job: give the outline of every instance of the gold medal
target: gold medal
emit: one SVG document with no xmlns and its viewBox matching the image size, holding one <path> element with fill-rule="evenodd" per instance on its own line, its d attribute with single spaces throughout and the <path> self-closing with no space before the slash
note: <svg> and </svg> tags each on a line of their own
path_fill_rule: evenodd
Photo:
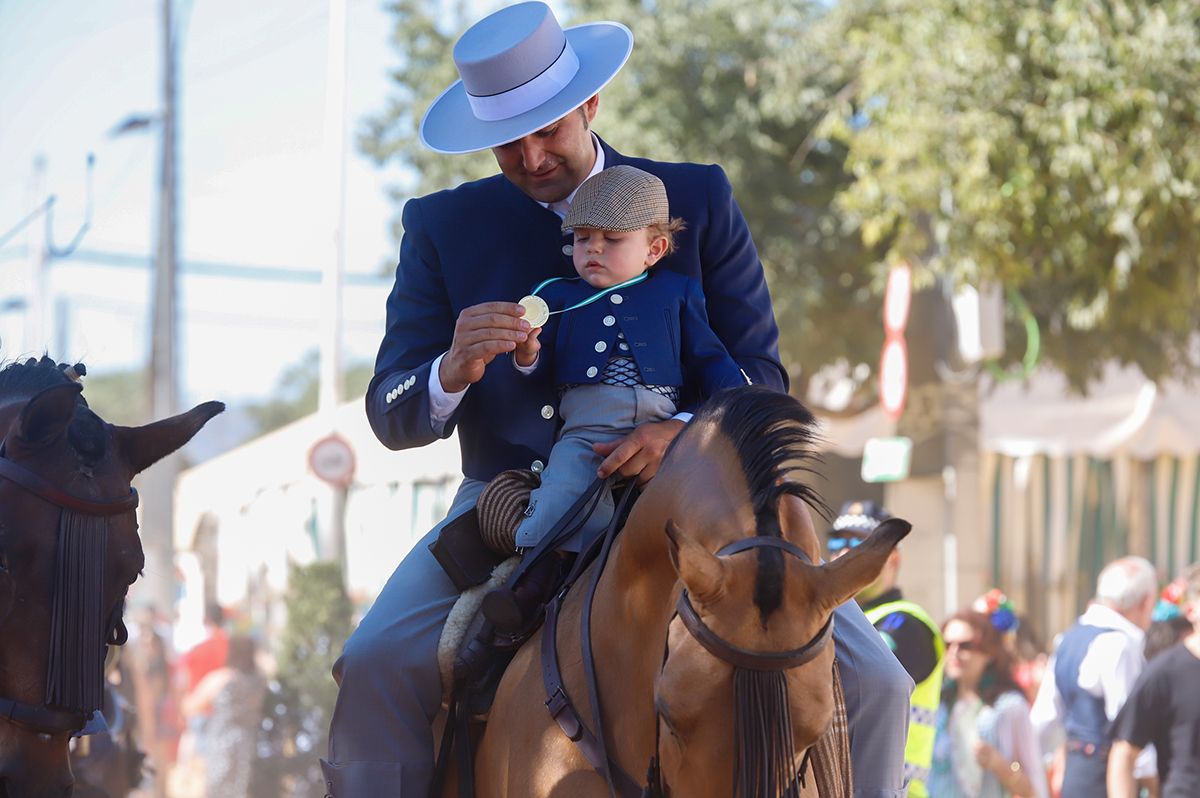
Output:
<svg viewBox="0 0 1200 798">
<path fill-rule="evenodd" d="M 545 301 L 538 296 L 528 295 L 521 299 L 518 303 L 525 309 L 524 319 L 530 324 L 531 328 L 539 328 L 543 326 L 549 318 L 550 314 L 549 307 Z"/>
</svg>

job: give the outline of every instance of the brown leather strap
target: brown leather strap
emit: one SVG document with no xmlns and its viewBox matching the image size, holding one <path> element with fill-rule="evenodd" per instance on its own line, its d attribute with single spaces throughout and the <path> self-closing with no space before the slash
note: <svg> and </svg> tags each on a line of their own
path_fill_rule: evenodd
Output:
<svg viewBox="0 0 1200 798">
<path fill-rule="evenodd" d="M 62 508 L 93 516 L 110 516 L 134 510 L 138 504 L 138 495 L 136 490 L 131 488 L 129 494 L 119 499 L 104 501 L 95 501 L 72 495 L 61 490 L 42 477 L 7 458 L 0 456 L 0 478 L 4 478 L 47 501 Z"/>
<path fill-rule="evenodd" d="M 752 536 L 737 540 L 723 547 L 716 552 L 718 556 L 727 556 L 751 549 L 760 548 L 777 548 L 796 557 L 804 562 L 811 564 L 811 559 L 803 550 L 783 538 L 770 536 Z"/>
<path fill-rule="evenodd" d="M 609 774 L 616 789 L 622 798 L 640 798 L 643 790 L 617 763 L 607 760 L 597 739 L 584 724 L 566 691 L 561 674 L 556 647 L 558 613 L 562 596 L 557 596 L 547 605 L 541 643 L 541 661 L 543 680 L 547 696 L 546 707 L 565 735 L 572 740 L 594 769 L 602 775 Z"/>
<path fill-rule="evenodd" d="M 677 613 L 691 635 L 707 650 L 718 658 L 736 667 L 749 670 L 768 671 L 786 670 L 800 666 L 814 659 L 828 643 L 832 635 L 832 614 L 813 639 L 801 647 L 789 651 L 773 652 L 760 652 L 738 647 L 726 641 L 711 630 L 700 618 L 690 601 L 686 589 L 681 594 L 676 606 Z"/>
</svg>

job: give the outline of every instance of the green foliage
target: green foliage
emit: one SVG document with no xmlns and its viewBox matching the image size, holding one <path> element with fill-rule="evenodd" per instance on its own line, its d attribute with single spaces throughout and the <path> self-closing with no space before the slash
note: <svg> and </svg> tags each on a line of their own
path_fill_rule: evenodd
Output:
<svg viewBox="0 0 1200 798">
<path fill-rule="evenodd" d="M 323 793 L 324 783 L 317 759 L 328 750 L 327 735 L 338 688 L 331 675 L 332 666 L 351 630 L 352 605 L 344 589 L 340 563 L 320 562 L 307 566 L 292 566 L 286 600 L 288 616 L 278 652 L 278 681 L 265 701 L 264 735 L 259 749 L 270 753 L 258 764 L 254 795 L 306 796 Z"/>
<path fill-rule="evenodd" d="M 843 147 L 813 134 L 848 78 L 839 43 L 828 40 L 828 29 L 818 24 L 823 5 L 795 0 L 708 0 L 704 2 L 653 3 L 636 0 L 579 0 L 566 25 L 601 19 L 619 20 L 634 30 L 636 42 L 631 61 L 603 93 L 595 130 L 621 152 L 660 159 L 721 163 L 730 176 L 765 265 L 781 329 L 784 360 L 794 378 L 808 376 L 823 364 L 843 359 L 851 363 L 876 361 L 882 340 L 878 303 L 869 300 L 877 287 L 864 265 L 878 258 L 864 250 L 855 231 L 846 227 L 831 207 L 834 195 L 849 181 L 842 169 Z M 445 156 L 426 151 L 415 136 L 420 116 L 435 97 L 456 78 L 451 55 L 454 40 L 475 18 L 449 20 L 444 30 L 433 22 L 437 4 L 420 0 L 398 0 L 391 7 L 397 17 L 393 40 L 402 60 L 393 74 L 396 88 L 385 110 L 367 124 L 359 145 L 381 163 L 396 157 L 417 176 L 413 184 L 395 192 L 396 197 L 424 193 L 497 172 L 491 155 Z"/>
<path fill-rule="evenodd" d="M 878 298 L 886 265 L 903 259 L 917 264 L 919 285 L 941 274 L 971 285 L 994 279 L 1021 290 L 1041 328 L 1044 356 L 1081 388 L 1110 360 L 1137 364 L 1152 379 L 1196 368 L 1199 355 L 1192 339 L 1199 302 L 1197 178 L 1200 170 L 1200 45 L 1192 0 L 1018 0 L 1005 4 L 947 0 L 848 0 L 832 5 L 801 0 L 575 0 L 564 23 L 619 19 L 636 33 L 634 54 L 622 73 L 602 94 L 596 130 L 622 152 L 659 158 L 721 163 L 729 174 L 764 261 L 782 331 L 783 358 L 793 376 L 807 377 L 826 363 L 875 364 L 882 339 Z M 444 156 L 425 151 L 415 134 L 421 113 L 454 78 L 451 45 L 480 10 L 435 22 L 438 5 L 428 0 L 396 0 L 394 42 L 401 58 L 388 108 L 367 124 L 359 144 L 381 162 L 396 158 L 416 176 L 395 198 L 427 192 L 495 172 L 490 155 Z M 1008 358 L 1019 359 L 1025 334 L 1014 317 Z"/>
<path fill-rule="evenodd" d="M 110 423 L 126 426 L 136 426 L 150 421 L 147 375 L 144 369 L 87 375 L 83 378 L 84 394 L 90 407 L 102 418 Z"/>
<path fill-rule="evenodd" d="M 285 689 L 294 692 L 302 713 L 320 715 L 322 728 L 327 728 L 337 692 L 337 687 L 330 674 L 334 662 L 351 630 L 352 604 L 344 589 L 341 562 L 318 562 L 307 566 L 292 566 L 285 600 L 288 611 L 287 623 L 281 639 L 278 660 L 278 679 Z"/>
<path fill-rule="evenodd" d="M 967 283 L 996 279 L 1022 291 L 1041 326 L 1046 356 L 1081 389 L 1110 360 L 1135 364 L 1153 379 L 1196 369 L 1195 320 L 1200 309 L 1198 251 L 1200 140 L 1195 136 L 1200 108 L 1200 32 L 1193 0 L 1019 0 L 1004 4 L 946 0 L 866 0 L 841 4 L 833 13 L 858 65 L 856 91 L 846 99 L 826 130 L 848 146 L 847 168 L 857 178 L 840 193 L 839 206 L 862 231 L 867 243 L 884 245 L 884 261 L 908 260 Z"/>
<path fill-rule="evenodd" d="M 311 349 L 300 361 L 288 367 L 281 376 L 270 400 L 246 407 L 249 416 L 258 424 L 260 434 L 264 434 L 317 411 L 319 386 L 319 353 Z M 363 395 L 374 371 L 370 364 L 360 363 L 350 366 L 344 373 L 343 396 L 350 397 Z"/>
</svg>

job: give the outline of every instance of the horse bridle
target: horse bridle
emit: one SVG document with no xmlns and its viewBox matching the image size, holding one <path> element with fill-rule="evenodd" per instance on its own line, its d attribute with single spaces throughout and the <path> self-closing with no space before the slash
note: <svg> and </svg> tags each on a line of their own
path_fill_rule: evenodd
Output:
<svg viewBox="0 0 1200 798">
<path fill-rule="evenodd" d="M 112 500 L 91 500 L 63 491 L 44 478 L 6 457 L 4 441 L 0 441 L 0 477 L 13 483 L 24 490 L 61 509 L 92 516 L 108 517 L 134 511 L 139 501 L 137 491 L 131 487 L 128 495 Z M 59 709 L 46 704 L 38 705 L 0 696 L 0 717 L 44 734 L 58 734 L 78 731 L 84 727 L 91 714 L 69 709 Z M 127 635 L 121 617 L 124 603 L 119 603 L 108 620 L 105 642 L 114 645 L 124 645 Z"/>
<path fill-rule="evenodd" d="M 568 696 L 558 665 L 556 634 L 558 613 L 566 592 L 565 587 L 547 607 L 542 644 L 543 677 L 548 696 L 547 708 L 564 733 L 573 741 L 596 771 L 606 780 L 611 794 L 627 798 L 653 798 L 664 795 L 659 760 L 661 713 L 655 710 L 655 751 L 648 769 L 645 787 L 640 787 L 637 781 L 608 756 L 604 739 L 588 622 L 590 618 L 595 591 L 608 556 L 615 533 L 614 523 L 605 536 L 596 571 L 582 609 L 583 624 L 581 631 L 584 667 L 597 728 L 594 733 L 589 730 Z M 678 617 L 691 636 L 712 655 L 736 668 L 752 671 L 781 671 L 793 669 L 812 661 L 826 648 L 832 636 L 832 615 L 808 642 L 798 648 L 782 651 L 754 651 L 737 646 L 724 639 L 703 622 L 684 588 L 668 626 Z M 778 536 L 753 536 L 729 543 L 717 551 L 716 556 L 727 556 L 752 549 L 774 548 L 808 563 L 813 561 L 802 549 Z M 664 642 L 663 664 L 659 669 L 665 668 L 670 651 Z"/>
</svg>

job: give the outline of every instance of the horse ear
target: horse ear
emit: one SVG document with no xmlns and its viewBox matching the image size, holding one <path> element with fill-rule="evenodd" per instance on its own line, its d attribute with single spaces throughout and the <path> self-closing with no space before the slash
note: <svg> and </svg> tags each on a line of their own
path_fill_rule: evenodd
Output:
<svg viewBox="0 0 1200 798">
<path fill-rule="evenodd" d="M 878 578 L 891 554 L 899 543 L 911 531 L 912 525 L 903 519 L 891 518 L 880 524 L 862 544 L 849 550 L 839 558 L 818 568 L 820 575 L 819 600 L 825 603 L 827 609 L 832 610 L 854 596 Z"/>
<path fill-rule="evenodd" d="M 212 418 L 224 410 L 225 406 L 222 402 L 211 401 L 202 404 L 184 413 L 139 427 L 115 427 L 116 436 L 125 458 L 135 474 L 182 447 Z"/>
<path fill-rule="evenodd" d="M 669 518 L 666 523 L 666 532 L 669 542 L 669 553 L 672 564 L 691 596 L 701 604 L 712 601 L 719 597 L 723 591 L 725 578 L 725 566 L 721 559 L 707 550 L 688 535 Z"/>
<path fill-rule="evenodd" d="M 797 495 L 784 493 L 780 498 L 778 512 L 780 526 L 785 538 L 800 547 L 814 563 L 819 560 L 821 549 L 821 544 L 807 504 Z"/>
<path fill-rule="evenodd" d="M 52 386 L 42 390 L 29 400 L 11 426 L 7 439 L 13 442 L 14 449 L 36 450 L 51 445 L 64 433 L 73 418 L 81 388 L 77 382 Z"/>
</svg>

